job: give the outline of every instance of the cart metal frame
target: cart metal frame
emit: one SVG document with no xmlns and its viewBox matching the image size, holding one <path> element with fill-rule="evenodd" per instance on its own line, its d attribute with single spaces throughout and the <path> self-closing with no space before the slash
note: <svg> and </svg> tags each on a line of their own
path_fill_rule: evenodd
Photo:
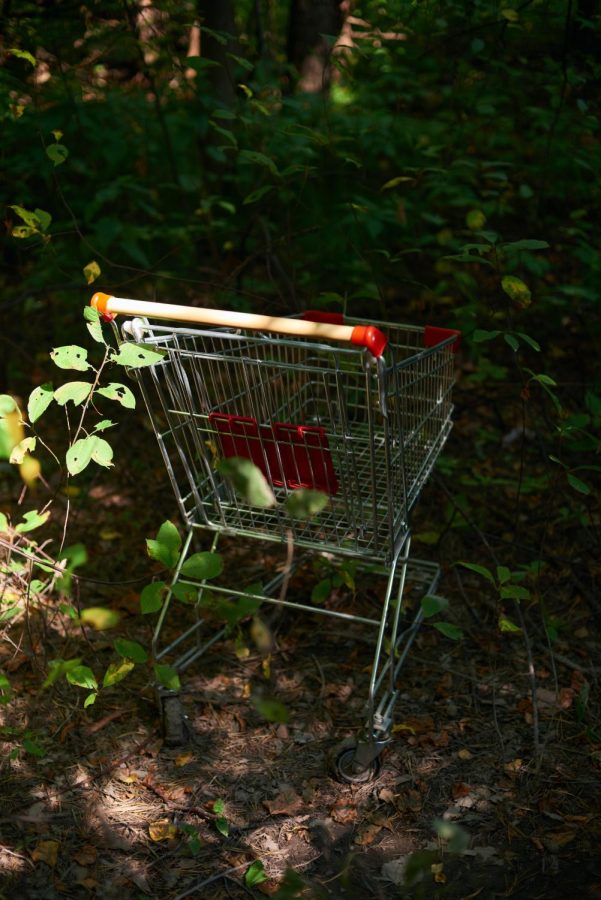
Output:
<svg viewBox="0 0 601 900">
<path fill-rule="evenodd" d="M 211 532 L 215 551 L 221 535 L 281 543 L 291 540 L 306 553 L 354 559 L 387 580 L 380 616 L 368 617 L 285 599 L 280 589 L 287 572 L 274 577 L 258 595 L 211 581 L 210 594 L 230 598 L 247 597 L 300 612 L 354 622 L 377 631 L 364 722 L 357 738 L 343 746 L 334 762 L 338 776 L 347 782 L 367 781 L 378 772 L 381 752 L 390 739 L 400 671 L 423 618 L 420 602 L 409 624 L 400 625 L 405 587 L 410 583 L 422 597 L 435 592 L 441 575 L 437 564 L 411 558 L 410 513 L 453 426 L 451 392 L 455 378 L 454 354 L 459 344 L 459 332 L 445 329 L 381 323 L 366 324 L 334 314 L 308 313 L 302 318 L 277 318 L 136 301 L 96 294 L 91 302 L 104 316 L 133 316 L 122 325 L 122 339 L 163 349 L 164 357 L 154 365 L 134 371 L 149 414 L 187 533 L 182 552 L 153 636 L 153 657 L 183 672 L 224 635 L 224 629 L 207 636 L 201 608 L 207 585 L 182 576 L 180 571 L 198 533 Z M 216 465 L 219 459 L 234 456 L 248 458 L 261 469 L 278 503 L 270 508 L 251 506 L 239 497 Z M 160 640 L 174 600 L 173 587 L 178 581 L 197 591 L 196 622 L 164 646 Z M 290 518 L 283 501 L 300 487 L 328 493 L 328 504 L 322 513 L 306 521 Z M 172 694 L 161 692 L 166 724 L 178 735 L 181 730 L 168 711 Z"/>
</svg>

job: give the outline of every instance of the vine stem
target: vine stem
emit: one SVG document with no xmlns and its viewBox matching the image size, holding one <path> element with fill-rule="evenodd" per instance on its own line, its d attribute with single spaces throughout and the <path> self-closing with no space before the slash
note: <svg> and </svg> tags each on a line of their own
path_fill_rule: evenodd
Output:
<svg viewBox="0 0 601 900">
<path fill-rule="evenodd" d="M 100 380 L 103 369 L 107 362 L 111 348 L 107 344 L 105 351 L 103 360 L 96 372 L 96 376 L 89 394 L 84 403 L 79 423 L 72 441 L 72 445 L 74 444 L 83 428 L 83 424 L 87 410 L 94 392 Z"/>
</svg>

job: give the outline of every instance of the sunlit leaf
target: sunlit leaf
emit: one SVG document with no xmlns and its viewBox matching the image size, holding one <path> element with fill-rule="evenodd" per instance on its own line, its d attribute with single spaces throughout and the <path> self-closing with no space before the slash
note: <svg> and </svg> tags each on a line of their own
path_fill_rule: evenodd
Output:
<svg viewBox="0 0 601 900">
<path fill-rule="evenodd" d="M 95 260 L 91 260 L 83 269 L 83 273 L 85 278 L 88 285 L 93 283 L 101 274 L 101 270 L 99 264 Z"/>
<path fill-rule="evenodd" d="M 6 50 L 6 53 L 15 57 L 26 60 L 34 68 L 36 67 L 37 63 L 35 58 L 30 52 L 15 48 L 10 48 Z"/>
<path fill-rule="evenodd" d="M 69 474 L 73 476 L 82 472 L 91 461 L 96 439 L 95 435 L 79 439 L 67 450 L 66 457 L 66 463 Z"/>
<path fill-rule="evenodd" d="M 27 437 L 20 441 L 13 449 L 10 456 L 9 461 L 12 464 L 20 465 L 23 461 L 26 454 L 31 452 L 35 449 L 36 443 L 36 437 Z"/>
<path fill-rule="evenodd" d="M 97 630 L 102 630 L 114 627 L 120 622 L 120 614 L 114 610 L 104 607 L 89 607 L 82 610 L 80 616 L 81 622 L 92 627 Z"/>
<path fill-rule="evenodd" d="M 74 381 L 76 382 L 69 382 L 63 385 L 54 392 L 54 398 L 60 406 L 65 406 L 70 400 L 76 406 L 84 402 L 89 395 L 92 388 L 92 383 L 84 382 Z"/>
<path fill-rule="evenodd" d="M 531 301 L 531 291 L 523 281 L 515 276 L 507 275 L 502 278 L 501 285 L 503 290 L 509 297 L 513 301 L 522 307 L 527 307 Z"/>
<path fill-rule="evenodd" d="M 106 343 L 103 335 L 100 315 L 95 308 L 88 306 L 84 308 L 84 317 L 86 320 L 86 326 L 90 334 L 95 341 L 99 343 Z"/>
<path fill-rule="evenodd" d="M 88 708 L 90 706 L 94 704 L 97 698 L 97 692 L 91 692 L 85 699 L 83 705 L 84 708 Z"/>
<path fill-rule="evenodd" d="M 123 407 L 127 408 L 134 409 L 136 405 L 136 400 L 134 395 L 128 387 L 119 383 L 110 383 L 104 387 L 97 389 L 96 393 L 109 399 L 118 401 Z"/>
<path fill-rule="evenodd" d="M 171 820 L 167 818 L 164 818 L 148 824 L 149 838 L 154 842 L 174 840 L 178 832 L 177 826 L 173 824 Z"/>
<path fill-rule="evenodd" d="M 3 512 L 0 512 L 0 534 L 9 533 L 9 528 L 10 528 L 8 520 L 6 516 Z"/>
<path fill-rule="evenodd" d="M 135 668 L 135 664 L 133 660 L 125 658 L 118 661 L 113 662 L 108 666 L 103 678 L 103 687 L 110 687 L 120 682 Z"/>
<path fill-rule="evenodd" d="M 498 626 L 501 632 L 517 633 L 521 632 L 522 629 L 505 616 L 500 616 L 498 622 Z"/>
<path fill-rule="evenodd" d="M 50 515 L 50 511 L 46 511 L 40 514 L 37 510 L 31 510 L 24 514 L 23 521 L 14 528 L 17 533 L 27 533 L 36 529 L 43 525 L 48 519 Z"/>
<path fill-rule="evenodd" d="M 79 658 L 69 660 L 64 660 L 60 659 L 54 660 L 50 660 L 48 664 L 48 674 L 42 685 L 42 688 L 47 688 L 51 686 L 64 674 L 79 667 L 81 663 L 81 659 Z"/>
<path fill-rule="evenodd" d="M 54 399 L 53 385 L 50 383 L 44 383 L 33 390 L 29 397 L 27 409 L 30 422 L 33 423 L 39 419 Z"/>
<path fill-rule="evenodd" d="M 262 883 L 268 879 L 263 862 L 259 860 L 255 860 L 249 867 L 246 872 L 244 878 L 246 886 L 250 888 Z"/>
<path fill-rule="evenodd" d="M 69 154 L 67 147 L 59 143 L 54 143 L 47 146 L 45 151 L 47 156 L 52 162 L 55 168 L 65 162 Z"/>
<path fill-rule="evenodd" d="M 92 458 L 97 464 L 107 468 L 113 466 L 113 449 L 107 441 L 92 434 L 91 439 L 94 441 L 92 449 Z"/>
<path fill-rule="evenodd" d="M 73 685 L 92 690 L 96 690 L 98 686 L 96 679 L 92 670 L 88 667 L 84 665 L 80 665 L 65 673 L 67 681 Z"/>
<path fill-rule="evenodd" d="M 85 371 L 91 367 L 87 360 L 87 350 L 75 345 L 68 345 L 55 348 L 51 351 L 50 356 L 54 363 L 61 369 L 72 369 L 80 371 Z"/>
<path fill-rule="evenodd" d="M 138 344 L 131 342 L 125 342 L 120 345 L 119 352 L 114 354 L 111 358 L 111 362 L 131 368 L 139 368 L 153 365 L 159 362 L 164 358 L 166 351 L 142 344 Z"/>
</svg>

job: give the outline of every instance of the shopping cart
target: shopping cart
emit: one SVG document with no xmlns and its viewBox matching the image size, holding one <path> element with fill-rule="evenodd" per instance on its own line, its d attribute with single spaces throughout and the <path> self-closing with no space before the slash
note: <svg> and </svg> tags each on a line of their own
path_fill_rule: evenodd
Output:
<svg viewBox="0 0 601 900">
<path fill-rule="evenodd" d="M 384 322 L 368 325 L 331 313 L 307 313 L 301 318 L 279 318 L 138 301 L 95 294 L 91 304 L 106 316 L 132 316 L 122 325 L 122 339 L 164 350 L 158 363 L 135 371 L 187 531 L 182 554 L 154 634 L 153 659 L 166 661 L 181 672 L 201 656 L 224 632 L 206 635 L 203 597 L 207 583 L 181 577 L 181 569 L 198 531 L 213 532 L 212 550 L 222 535 L 282 543 L 293 540 L 295 548 L 341 560 L 350 558 L 387 578 L 384 598 L 377 616 L 360 615 L 289 599 L 280 587 L 289 573 L 281 572 L 260 590 L 249 591 L 211 582 L 210 595 L 272 604 L 373 627 L 376 639 L 364 723 L 357 737 L 345 743 L 334 758 L 336 773 L 347 782 L 367 781 L 378 772 L 380 754 L 390 740 L 399 672 L 423 618 L 421 601 L 407 624 L 400 618 L 405 585 L 422 597 L 435 592 L 440 573 L 438 565 L 410 558 L 410 512 L 451 430 L 454 353 L 460 341 L 459 332 L 433 327 L 401 326 Z M 218 461 L 234 457 L 250 460 L 261 471 L 278 503 L 268 507 L 252 505 L 236 493 Z M 197 593 L 196 620 L 167 645 L 160 644 L 175 585 L 183 581 Z M 305 519 L 294 518 L 284 501 L 299 488 L 327 493 L 328 504 L 319 515 Z M 160 691 L 166 735 L 176 739 L 181 731 L 176 694 Z"/>
</svg>

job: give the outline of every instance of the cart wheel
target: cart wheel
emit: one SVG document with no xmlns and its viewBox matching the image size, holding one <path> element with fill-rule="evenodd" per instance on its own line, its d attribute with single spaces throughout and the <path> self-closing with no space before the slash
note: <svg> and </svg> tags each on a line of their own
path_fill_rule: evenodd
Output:
<svg viewBox="0 0 601 900">
<path fill-rule="evenodd" d="M 333 760 L 333 765 L 335 777 L 342 782 L 352 784 L 360 784 L 367 783 L 377 778 L 381 770 L 381 762 L 380 757 L 376 757 L 366 768 L 359 769 L 354 762 L 354 758 L 358 745 L 357 739 L 349 739 L 339 746 Z"/>
<path fill-rule="evenodd" d="M 179 746 L 185 743 L 187 738 L 187 731 L 183 709 L 179 696 L 174 694 L 161 697 L 160 700 L 163 732 L 165 744 L 172 747 Z"/>
</svg>

